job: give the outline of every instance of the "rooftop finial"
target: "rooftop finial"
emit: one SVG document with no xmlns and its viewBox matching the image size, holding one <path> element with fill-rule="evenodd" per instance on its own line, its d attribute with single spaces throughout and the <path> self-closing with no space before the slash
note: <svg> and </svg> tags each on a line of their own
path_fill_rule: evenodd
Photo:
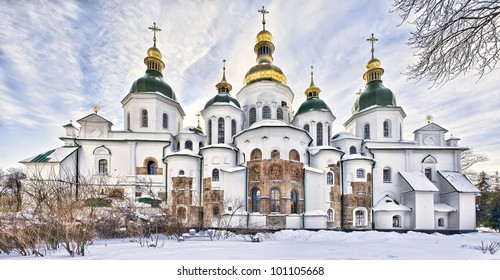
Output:
<svg viewBox="0 0 500 280">
<path fill-rule="evenodd" d="M 428 123 L 431 123 L 433 119 L 433 116 L 431 114 L 427 114 L 425 118 Z"/>
<path fill-rule="evenodd" d="M 313 71 L 314 67 L 312 65 L 310 66 L 311 70 L 311 80 L 310 87 L 314 86 L 314 83 L 313 78 L 314 74 Z"/>
<path fill-rule="evenodd" d="M 263 7 L 259 10 L 258 11 L 260 14 L 261 12 L 263 17 L 262 22 L 263 26 L 263 30 L 265 30 L 265 26 L 266 22 L 265 18 L 265 14 L 267 14 L 270 12 L 266 10 L 264 6 L 261 6 Z"/>
<path fill-rule="evenodd" d="M 197 127 L 201 132 L 200 120 L 200 116 L 201 116 L 200 112 L 196 112 L 198 113 L 194 115 L 197 117 L 197 121 L 198 123 Z"/>
<path fill-rule="evenodd" d="M 95 114 L 97 114 L 100 109 L 101 108 L 97 105 L 94 105 L 92 108 Z"/>
<path fill-rule="evenodd" d="M 223 59 L 223 76 L 222 81 L 226 81 L 225 73 L 226 67 L 225 68 L 226 60 L 227 59 Z"/>
<path fill-rule="evenodd" d="M 375 38 L 373 33 L 372 33 L 370 38 L 366 39 L 366 40 L 371 42 L 371 50 L 372 60 L 374 57 L 374 44 L 377 40 L 378 42 L 378 38 Z"/>
<path fill-rule="evenodd" d="M 158 32 L 162 30 L 156 26 L 156 21 L 155 23 L 154 21 L 153 26 L 147 28 L 153 31 L 154 35 L 153 37 L 154 47 L 156 47 L 156 32 Z"/>
</svg>

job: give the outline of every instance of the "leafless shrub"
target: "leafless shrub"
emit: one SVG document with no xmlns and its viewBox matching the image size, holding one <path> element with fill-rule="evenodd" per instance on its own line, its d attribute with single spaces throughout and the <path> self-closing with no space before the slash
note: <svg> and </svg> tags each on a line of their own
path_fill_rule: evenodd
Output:
<svg viewBox="0 0 500 280">
<path fill-rule="evenodd" d="M 491 254 L 495 254 L 500 248 L 500 241 L 498 241 L 494 240 L 489 242 L 487 241 L 482 240 L 481 243 L 481 245 L 476 246 L 472 246 L 473 249 L 476 249 L 481 251 L 485 254 L 489 252 Z"/>
</svg>

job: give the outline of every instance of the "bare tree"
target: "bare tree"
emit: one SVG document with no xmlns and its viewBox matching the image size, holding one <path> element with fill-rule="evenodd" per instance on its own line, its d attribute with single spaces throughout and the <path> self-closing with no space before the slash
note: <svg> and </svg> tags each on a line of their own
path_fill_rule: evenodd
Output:
<svg viewBox="0 0 500 280">
<path fill-rule="evenodd" d="M 461 166 L 462 172 L 467 173 L 474 164 L 487 161 L 489 160 L 487 156 L 483 154 L 477 153 L 473 151 L 473 147 L 468 149 L 462 152 L 461 157 Z"/>
<path fill-rule="evenodd" d="M 415 54 L 419 58 L 418 62 L 408 67 L 407 72 L 408 78 L 418 80 L 427 79 L 433 82 L 433 85 L 441 85 L 459 76 L 473 70 L 481 77 L 497 68 L 497 64 L 500 58 L 500 31 L 499 27 L 500 21 L 500 2 L 496 0 L 394 0 L 394 12 L 398 12 L 404 22 L 415 16 L 410 22 L 416 26 L 416 31 L 411 33 L 408 44 L 416 49 Z"/>
</svg>

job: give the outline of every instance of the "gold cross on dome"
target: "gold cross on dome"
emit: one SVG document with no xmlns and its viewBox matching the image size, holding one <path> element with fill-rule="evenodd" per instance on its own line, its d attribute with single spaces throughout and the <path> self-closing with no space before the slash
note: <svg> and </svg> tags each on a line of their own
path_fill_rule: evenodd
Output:
<svg viewBox="0 0 500 280">
<path fill-rule="evenodd" d="M 375 38 L 373 33 L 372 33 L 370 38 L 366 39 L 366 40 L 371 42 L 371 46 L 372 60 L 374 57 L 374 43 L 378 41 L 378 38 Z"/>
<path fill-rule="evenodd" d="M 158 32 L 162 30 L 156 26 L 156 21 L 155 23 L 154 21 L 153 26 L 147 28 L 150 29 L 152 32 L 153 30 L 154 35 L 153 39 L 154 43 L 154 47 L 156 47 L 156 32 Z"/>
<path fill-rule="evenodd" d="M 200 116 L 201 116 L 200 112 L 196 112 L 198 113 L 194 115 L 198 118 L 197 119 L 198 124 L 197 127 L 199 129 L 201 129 L 200 124 Z"/>
<path fill-rule="evenodd" d="M 262 22 L 263 26 L 263 30 L 265 30 L 265 26 L 266 22 L 265 18 L 265 14 L 267 14 L 270 12 L 266 10 L 264 6 L 261 6 L 263 7 L 259 10 L 258 11 L 260 14 L 261 12 L 263 17 Z"/>
</svg>

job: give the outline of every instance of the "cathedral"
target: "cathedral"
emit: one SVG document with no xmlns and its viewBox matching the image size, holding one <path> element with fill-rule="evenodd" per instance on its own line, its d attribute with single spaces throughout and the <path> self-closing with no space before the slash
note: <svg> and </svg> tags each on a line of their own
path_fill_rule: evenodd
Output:
<svg viewBox="0 0 500 280">
<path fill-rule="evenodd" d="M 84 177 L 100 187 L 100 195 L 109 199 L 112 205 L 129 199 L 144 207 L 165 207 L 187 226 L 208 228 L 225 226 L 241 228 L 290 229 L 372 230 L 466 232 L 475 230 L 475 198 L 479 192 L 461 172 L 460 159 L 464 147 L 459 147 L 457 137 L 445 137 L 447 130 L 428 119 L 428 124 L 414 131 L 414 139 L 403 139 L 404 109 L 396 104 L 396 95 L 381 82 L 384 70 L 379 59 L 375 58 L 373 44 L 377 39 L 372 35 L 368 40 L 372 42 L 371 56 L 363 76 L 367 86 L 353 101 L 352 114 L 344 124 L 345 131 L 332 132 L 332 124 L 336 118 L 331 109 L 320 97 L 321 90 L 314 82 L 312 67 L 310 85 L 304 92 L 305 98 L 297 110 L 291 108 L 295 95 L 288 86 L 285 74 L 274 62 L 275 47 L 272 34 L 266 27 L 265 16 L 268 12 L 262 7 L 262 30 L 257 33 L 255 46 L 256 64 L 247 71 L 242 88 L 235 94 L 226 78 L 225 64 L 216 91 L 199 113 L 205 127 L 184 127 L 185 113 L 174 92 L 162 75 L 165 65 L 156 42 L 157 24 L 149 28 L 154 34 L 152 47 L 147 50 L 145 75 L 135 80 L 122 100 L 124 128 L 117 130 L 96 108 L 93 113 L 65 126 L 62 146 L 21 161 L 26 166 L 28 178 L 24 183 L 29 187 L 29 182 L 37 177 L 76 181 L 72 186 L 78 187 L 78 178 Z"/>
</svg>

